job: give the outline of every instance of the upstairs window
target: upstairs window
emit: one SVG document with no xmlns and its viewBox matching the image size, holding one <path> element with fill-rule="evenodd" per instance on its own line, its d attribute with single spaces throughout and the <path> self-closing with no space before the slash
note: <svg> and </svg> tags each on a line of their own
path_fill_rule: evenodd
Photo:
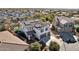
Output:
<svg viewBox="0 0 79 59">
<path fill-rule="evenodd" d="M 49 28 L 45 28 L 45 31 L 49 30 L 47 29 Z"/>
<path fill-rule="evenodd" d="M 72 27 L 74 25 L 70 24 L 69 27 Z"/>
<path fill-rule="evenodd" d="M 67 27 L 67 25 L 64 25 L 64 27 Z"/>
</svg>

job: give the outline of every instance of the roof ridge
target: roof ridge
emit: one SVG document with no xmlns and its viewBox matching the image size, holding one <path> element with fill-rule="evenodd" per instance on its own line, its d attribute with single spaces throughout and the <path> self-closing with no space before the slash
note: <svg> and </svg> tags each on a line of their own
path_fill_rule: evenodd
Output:
<svg viewBox="0 0 79 59">
<path fill-rule="evenodd" d="M 7 44 L 17 45 L 28 46 L 29 46 L 29 44 L 25 45 L 26 44 L 20 44 L 14 43 L 2 42 L 0 40 L 0 43 Z"/>
</svg>

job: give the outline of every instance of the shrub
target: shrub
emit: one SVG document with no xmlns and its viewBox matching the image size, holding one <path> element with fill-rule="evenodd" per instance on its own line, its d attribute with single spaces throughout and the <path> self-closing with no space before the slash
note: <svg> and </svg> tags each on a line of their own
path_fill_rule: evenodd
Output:
<svg viewBox="0 0 79 59">
<path fill-rule="evenodd" d="M 30 50 L 33 51 L 40 51 L 41 49 L 41 44 L 39 42 L 35 42 L 31 44 Z"/>
<path fill-rule="evenodd" d="M 52 51 L 59 51 L 60 47 L 59 44 L 55 43 L 57 42 L 52 42 L 51 40 L 49 47 L 49 50 Z"/>
<path fill-rule="evenodd" d="M 79 32 L 79 27 L 75 30 L 78 32 Z"/>
</svg>

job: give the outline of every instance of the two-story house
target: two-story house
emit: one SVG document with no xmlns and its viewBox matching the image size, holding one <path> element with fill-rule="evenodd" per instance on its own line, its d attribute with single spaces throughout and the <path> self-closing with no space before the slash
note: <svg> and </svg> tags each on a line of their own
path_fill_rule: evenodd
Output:
<svg viewBox="0 0 79 59">
<path fill-rule="evenodd" d="M 41 41 L 45 43 L 50 39 L 50 31 L 49 24 L 48 23 L 42 22 L 38 20 L 26 20 L 28 21 L 24 21 L 20 22 L 21 27 L 21 31 L 23 31 L 28 39 L 30 40 L 34 39 L 34 37 L 38 39 L 40 40 L 38 41 Z"/>
<path fill-rule="evenodd" d="M 55 20 L 53 23 L 54 26 L 57 30 L 60 35 L 63 39 L 64 41 L 69 42 L 75 42 L 75 40 L 73 36 L 74 32 L 74 23 L 73 19 L 63 16 L 57 16 L 56 15 Z"/>
<path fill-rule="evenodd" d="M 57 16 L 59 17 L 55 17 L 55 21 L 53 23 L 56 28 L 57 28 L 58 32 L 72 32 L 74 27 L 74 23 L 73 19 L 63 16 Z"/>
</svg>

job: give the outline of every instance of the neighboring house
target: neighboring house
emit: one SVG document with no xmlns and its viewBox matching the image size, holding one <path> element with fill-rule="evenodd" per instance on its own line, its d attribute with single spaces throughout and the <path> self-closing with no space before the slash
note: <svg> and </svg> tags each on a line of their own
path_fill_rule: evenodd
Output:
<svg viewBox="0 0 79 59">
<path fill-rule="evenodd" d="M 2 31 L 4 32 L 0 32 L 0 51 L 24 51 L 24 50 L 29 48 L 29 45 L 20 39 L 9 32 L 7 31 Z"/>
<path fill-rule="evenodd" d="M 72 32 L 74 27 L 74 23 L 73 19 L 63 16 L 58 16 L 60 17 L 55 17 L 55 22 L 54 20 L 53 24 L 56 28 L 58 31 L 59 32 Z"/>
<path fill-rule="evenodd" d="M 78 28 L 79 26 L 79 17 L 74 17 L 75 24 L 75 28 Z"/>
<path fill-rule="evenodd" d="M 70 42 L 76 42 L 74 36 L 73 38 L 74 30 L 74 23 L 73 19 L 63 16 L 58 16 L 60 17 L 56 17 L 55 20 L 53 24 L 62 38 L 65 42 L 69 43 Z"/>
<path fill-rule="evenodd" d="M 78 36 L 79 36 L 79 33 L 75 30 L 77 30 L 78 27 L 79 29 L 79 17 L 72 17 L 73 21 L 74 19 L 75 25 L 74 24 L 75 31 L 75 35 Z"/>
<path fill-rule="evenodd" d="M 77 28 L 79 28 L 79 19 L 75 19 L 75 23 L 74 27 Z"/>
<path fill-rule="evenodd" d="M 39 41 L 43 41 L 45 44 L 50 38 L 50 31 L 49 24 L 44 22 L 42 22 L 38 20 L 26 20 L 28 21 L 24 21 L 20 22 L 21 27 L 21 31 L 23 31 L 28 39 L 31 40 L 35 38 L 39 39 Z"/>
<path fill-rule="evenodd" d="M 74 27 L 77 28 L 79 27 L 79 17 L 72 17 L 72 19 L 73 19 L 75 23 Z"/>
<path fill-rule="evenodd" d="M 75 23 L 75 24 L 79 24 L 79 17 L 71 17 Z"/>
</svg>

